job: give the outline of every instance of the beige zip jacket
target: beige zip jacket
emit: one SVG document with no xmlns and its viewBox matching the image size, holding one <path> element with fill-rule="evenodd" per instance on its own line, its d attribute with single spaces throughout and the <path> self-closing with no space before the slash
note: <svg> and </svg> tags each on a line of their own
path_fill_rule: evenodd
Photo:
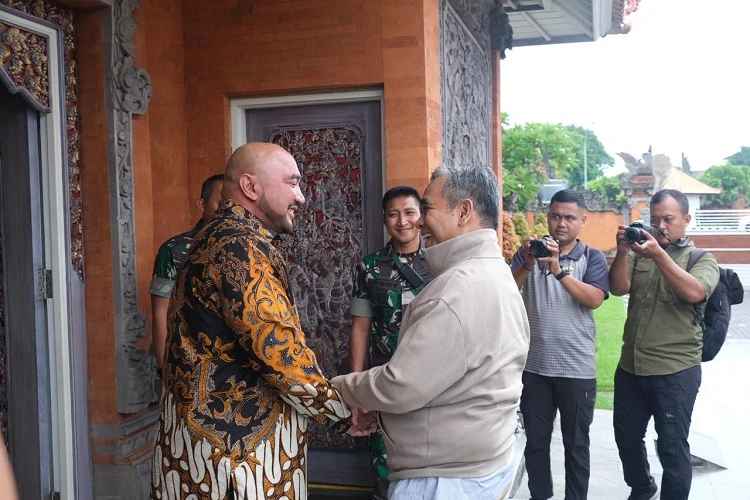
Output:
<svg viewBox="0 0 750 500">
<path fill-rule="evenodd" d="M 393 358 L 387 364 L 362 372 L 337 377 L 331 380 L 349 405 L 380 411 L 379 419 L 387 447 L 391 480 L 421 477 L 481 477 L 496 471 L 508 462 L 513 444 L 516 424 L 516 410 L 522 389 L 521 376 L 529 346 L 529 328 L 524 305 L 509 268 L 503 258 L 495 230 L 483 229 L 460 236 L 426 249 L 425 257 L 436 277 L 409 305 L 404 314 L 399 342 Z"/>
</svg>

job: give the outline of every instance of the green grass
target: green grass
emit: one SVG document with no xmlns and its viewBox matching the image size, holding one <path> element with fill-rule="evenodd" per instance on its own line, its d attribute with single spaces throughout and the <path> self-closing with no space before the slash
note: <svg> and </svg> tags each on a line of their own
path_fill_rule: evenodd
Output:
<svg viewBox="0 0 750 500">
<path fill-rule="evenodd" d="M 609 299 L 605 301 L 599 308 L 594 311 L 594 316 L 597 328 L 596 345 L 597 383 L 598 391 L 596 403 L 596 408 L 613 409 L 614 373 L 619 360 L 622 343 L 622 337 L 626 314 L 622 298 L 610 295 Z"/>
</svg>

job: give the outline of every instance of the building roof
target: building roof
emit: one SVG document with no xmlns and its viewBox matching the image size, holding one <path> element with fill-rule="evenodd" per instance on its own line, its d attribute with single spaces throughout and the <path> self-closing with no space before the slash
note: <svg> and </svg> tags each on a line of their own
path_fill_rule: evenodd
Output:
<svg viewBox="0 0 750 500">
<path fill-rule="evenodd" d="M 675 167 L 672 167 L 671 171 L 663 187 L 666 189 L 675 189 L 687 195 L 690 194 L 699 194 L 703 195 L 708 194 L 717 194 L 721 193 L 721 189 L 709 186 L 688 174 Z"/>
<path fill-rule="evenodd" d="M 633 12 L 637 11 L 639 6 L 640 0 L 612 0 L 612 22 L 610 34 L 627 34 L 631 29 L 631 24 L 628 18 Z"/>
<path fill-rule="evenodd" d="M 629 15 L 637 10 L 640 0 L 503 0 L 503 5 L 513 30 L 513 47 L 586 41 L 593 41 L 608 34 L 624 34 L 630 31 Z"/>
</svg>

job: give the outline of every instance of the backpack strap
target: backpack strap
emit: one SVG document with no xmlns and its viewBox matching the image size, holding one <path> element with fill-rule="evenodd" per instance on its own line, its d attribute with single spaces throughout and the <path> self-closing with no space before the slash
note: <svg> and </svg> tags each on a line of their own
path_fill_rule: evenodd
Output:
<svg viewBox="0 0 750 500">
<path fill-rule="evenodd" d="M 686 269 L 689 272 L 694 266 L 704 255 L 708 253 L 706 250 L 697 248 L 695 248 L 690 251 L 690 253 Z"/>
<path fill-rule="evenodd" d="M 693 248 L 690 252 L 688 262 L 686 267 L 686 271 L 689 272 L 694 266 L 704 255 L 708 253 L 705 249 Z M 705 329 L 704 320 L 704 310 L 702 306 L 708 300 L 706 299 L 702 302 L 697 304 L 693 304 L 693 307 L 695 315 L 694 323 Z"/>
</svg>

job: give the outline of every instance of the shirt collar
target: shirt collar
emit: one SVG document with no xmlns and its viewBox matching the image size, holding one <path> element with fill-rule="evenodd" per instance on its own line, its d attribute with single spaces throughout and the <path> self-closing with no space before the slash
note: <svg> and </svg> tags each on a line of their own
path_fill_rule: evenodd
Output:
<svg viewBox="0 0 750 500">
<path fill-rule="evenodd" d="M 403 256 L 407 256 L 414 255 L 423 260 L 423 257 L 424 242 L 420 235 L 420 245 L 417 251 L 413 252 L 399 254 L 394 250 L 392 240 L 389 240 L 386 244 L 381 250 L 377 252 L 376 259 L 386 261 L 390 261 L 394 259 L 397 254 Z"/>
<path fill-rule="evenodd" d="M 577 239 L 576 242 L 576 246 L 567 254 L 559 256 L 562 259 L 579 260 L 583 256 L 585 252 L 585 244 Z"/>
<path fill-rule="evenodd" d="M 275 244 L 280 241 L 280 234 L 270 228 L 266 225 L 254 214 L 249 210 L 245 208 L 235 201 L 231 199 L 222 199 L 217 210 L 232 217 L 246 220 L 250 222 L 253 226 L 257 228 L 257 231 L 261 236 Z"/>
<path fill-rule="evenodd" d="M 670 242 L 670 245 L 673 245 L 679 248 L 684 248 L 690 246 L 690 242 L 689 238 L 686 237 L 672 242 Z"/>
</svg>

